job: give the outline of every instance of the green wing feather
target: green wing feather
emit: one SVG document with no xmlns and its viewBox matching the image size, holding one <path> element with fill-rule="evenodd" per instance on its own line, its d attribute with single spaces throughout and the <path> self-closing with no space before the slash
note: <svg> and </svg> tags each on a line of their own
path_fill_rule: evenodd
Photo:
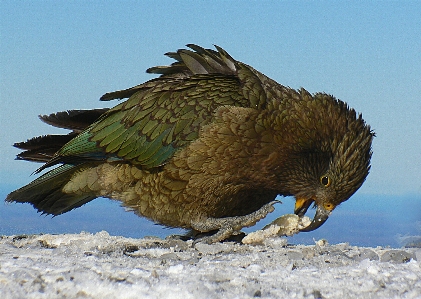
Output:
<svg viewBox="0 0 421 299">
<path fill-rule="evenodd" d="M 147 169 L 162 165 L 173 156 L 174 152 L 197 138 L 201 127 L 211 122 L 217 107 L 226 105 L 261 109 L 265 107 L 269 97 L 279 91 L 265 90 L 265 82 L 270 79 L 246 65 L 233 59 L 228 53 L 218 47 L 216 51 L 193 45 L 188 45 L 193 51 L 184 49 L 167 55 L 176 60 L 172 65 L 150 68 L 147 72 L 161 74 L 160 77 L 128 89 L 105 94 L 100 100 L 109 100 L 128 97 L 126 101 L 107 111 L 94 123 L 60 149 L 50 161 L 43 166 L 40 170 L 57 163 L 66 163 L 80 159 L 116 159 L 123 160 Z"/>
<path fill-rule="evenodd" d="M 184 79 L 163 83 L 158 81 L 156 86 L 138 91 L 125 102 L 108 111 L 100 120 L 89 128 L 90 141 L 94 142 L 108 154 L 113 154 L 122 159 L 145 168 L 157 167 L 165 163 L 174 153 L 177 149 L 184 146 L 198 137 L 200 127 L 212 120 L 215 109 L 219 106 L 226 105 L 242 106 L 247 103 L 239 91 L 238 82 L 234 77 L 207 75 L 201 75 L 190 77 L 188 81 Z"/>
</svg>

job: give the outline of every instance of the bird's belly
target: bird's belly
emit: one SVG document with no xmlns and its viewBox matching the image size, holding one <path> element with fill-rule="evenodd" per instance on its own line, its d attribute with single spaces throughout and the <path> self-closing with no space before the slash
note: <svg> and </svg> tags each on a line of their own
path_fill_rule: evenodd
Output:
<svg viewBox="0 0 421 299">
<path fill-rule="evenodd" d="M 173 171 L 166 169 L 160 172 L 149 172 L 128 164 L 115 164 L 107 163 L 88 170 L 90 174 L 83 174 L 92 177 L 97 177 L 96 183 L 90 185 L 90 189 L 99 195 L 121 201 L 124 206 L 129 208 L 137 214 L 148 218 L 166 226 L 190 228 L 191 222 L 204 217 L 212 217 L 216 218 L 246 215 L 257 210 L 265 204 L 273 200 L 277 194 L 272 190 L 253 190 L 247 189 L 245 184 L 221 183 L 217 178 L 210 175 L 195 178 L 193 173 L 189 176 L 190 180 L 186 180 L 179 176 L 175 176 Z"/>
</svg>

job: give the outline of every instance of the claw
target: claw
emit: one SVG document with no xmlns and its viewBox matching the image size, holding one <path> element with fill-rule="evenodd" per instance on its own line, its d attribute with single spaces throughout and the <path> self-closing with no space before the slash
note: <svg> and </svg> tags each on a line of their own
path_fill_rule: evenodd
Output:
<svg viewBox="0 0 421 299">
<path fill-rule="evenodd" d="M 273 205 L 279 202 L 278 200 L 275 200 L 263 206 L 258 210 L 248 215 L 220 218 L 205 217 L 191 223 L 192 228 L 197 231 L 204 232 L 208 232 L 214 230 L 218 230 L 215 234 L 210 236 L 206 236 L 197 240 L 196 242 L 208 243 L 208 244 L 217 242 L 221 241 L 238 232 L 244 227 L 248 227 L 253 226 L 257 222 L 265 217 L 270 213 L 274 211 Z"/>
</svg>

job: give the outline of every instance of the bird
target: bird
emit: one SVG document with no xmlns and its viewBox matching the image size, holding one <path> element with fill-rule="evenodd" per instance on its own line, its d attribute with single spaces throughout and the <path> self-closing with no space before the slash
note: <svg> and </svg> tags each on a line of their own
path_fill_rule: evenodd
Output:
<svg viewBox="0 0 421 299">
<path fill-rule="evenodd" d="M 303 218 L 312 205 L 316 212 L 310 224 L 300 231 L 312 231 L 324 224 L 336 207 L 350 198 L 363 184 L 370 170 L 374 132 L 359 114 L 346 103 L 324 92 L 311 93 L 303 88 L 295 89 L 280 84 L 250 66 L 231 57 L 223 48 L 208 49 L 189 43 L 186 48 L 164 54 L 174 60 L 170 65 L 151 67 L 146 72 L 158 76 L 134 87 L 104 94 L 99 100 L 106 101 L 126 99 L 112 108 L 85 110 L 71 110 L 39 116 L 42 121 L 50 125 L 71 130 L 68 134 L 39 136 L 13 145 L 23 151 L 15 159 L 44 163 L 35 173 L 45 172 L 32 182 L 10 193 L 5 200 L 9 202 L 30 203 L 41 213 L 57 216 L 79 207 L 98 197 L 104 197 L 120 201 L 123 207 L 166 227 L 177 227 L 208 235 L 203 242 L 212 243 L 221 241 L 264 218 L 273 211 L 277 196 L 293 196 L 295 200 L 294 213 Z"/>
</svg>

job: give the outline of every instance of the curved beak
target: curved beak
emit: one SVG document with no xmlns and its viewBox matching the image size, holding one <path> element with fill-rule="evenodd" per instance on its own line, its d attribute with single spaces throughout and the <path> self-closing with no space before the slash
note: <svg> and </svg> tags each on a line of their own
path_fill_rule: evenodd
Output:
<svg viewBox="0 0 421 299">
<path fill-rule="evenodd" d="M 314 217 L 311 223 L 306 227 L 300 230 L 302 232 L 309 232 L 314 230 L 318 228 L 324 224 L 330 215 L 331 213 L 332 212 L 325 209 L 325 208 L 321 206 L 317 206 L 316 212 Z"/>
<path fill-rule="evenodd" d="M 330 215 L 332 210 L 328 210 L 326 209 L 321 205 L 317 205 L 317 207 L 315 215 L 311 223 L 306 227 L 300 230 L 302 232 L 309 232 L 314 230 L 318 228 L 324 224 Z M 314 199 L 303 199 L 297 198 L 296 201 L 294 213 L 300 217 L 303 217 L 312 203 L 314 202 Z"/>
</svg>

